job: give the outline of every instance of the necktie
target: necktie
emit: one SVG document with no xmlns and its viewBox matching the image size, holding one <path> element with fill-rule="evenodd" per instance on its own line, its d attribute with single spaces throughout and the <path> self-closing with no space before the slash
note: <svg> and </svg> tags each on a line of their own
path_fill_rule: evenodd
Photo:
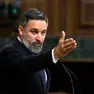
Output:
<svg viewBox="0 0 94 94">
<path fill-rule="evenodd" d="M 44 89 L 46 89 L 46 77 L 45 73 L 46 71 L 44 69 L 40 71 L 40 75 L 41 75 L 43 81 Z"/>
</svg>

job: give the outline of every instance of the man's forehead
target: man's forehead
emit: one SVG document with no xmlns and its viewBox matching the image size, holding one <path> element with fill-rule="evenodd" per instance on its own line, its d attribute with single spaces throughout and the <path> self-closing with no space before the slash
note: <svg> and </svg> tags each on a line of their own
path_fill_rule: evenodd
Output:
<svg viewBox="0 0 94 94">
<path fill-rule="evenodd" d="M 45 20 L 30 20 L 27 25 L 27 27 L 34 28 L 36 28 L 47 29 L 48 25 Z"/>
</svg>

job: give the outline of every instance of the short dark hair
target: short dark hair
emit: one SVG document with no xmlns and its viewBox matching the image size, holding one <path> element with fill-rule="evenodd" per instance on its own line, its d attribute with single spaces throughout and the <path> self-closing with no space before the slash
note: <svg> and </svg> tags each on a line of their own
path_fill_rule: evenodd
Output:
<svg viewBox="0 0 94 94">
<path fill-rule="evenodd" d="M 23 14 L 21 15 L 19 20 L 18 21 L 16 28 L 16 30 L 14 31 L 18 32 L 18 26 L 21 25 L 24 27 L 25 27 L 29 20 L 45 20 L 48 24 L 48 19 L 44 14 L 44 13 L 39 10 L 35 8 L 32 8 L 34 9 L 30 9 L 23 12 L 25 13 L 21 13 Z"/>
</svg>

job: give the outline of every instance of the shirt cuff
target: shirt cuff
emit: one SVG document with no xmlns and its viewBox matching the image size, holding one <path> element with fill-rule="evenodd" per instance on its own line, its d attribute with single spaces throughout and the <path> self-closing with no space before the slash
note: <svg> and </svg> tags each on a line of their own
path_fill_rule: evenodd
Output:
<svg viewBox="0 0 94 94">
<path fill-rule="evenodd" d="M 56 64 L 59 59 L 56 59 L 54 55 L 54 49 L 52 49 L 52 59 L 53 63 L 55 63 Z"/>
</svg>

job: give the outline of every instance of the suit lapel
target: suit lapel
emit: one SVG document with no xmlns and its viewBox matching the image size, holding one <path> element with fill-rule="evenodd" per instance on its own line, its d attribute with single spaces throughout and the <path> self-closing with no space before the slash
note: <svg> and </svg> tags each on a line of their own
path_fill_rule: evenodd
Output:
<svg viewBox="0 0 94 94">
<path fill-rule="evenodd" d="M 22 56 L 26 57 L 30 55 L 33 55 L 33 53 L 28 50 L 24 45 L 25 44 L 23 44 L 16 38 L 14 42 L 14 46 L 18 48 L 19 52 L 23 54 L 24 52 L 24 55 Z M 21 48 L 21 52 L 20 50 Z"/>
</svg>

